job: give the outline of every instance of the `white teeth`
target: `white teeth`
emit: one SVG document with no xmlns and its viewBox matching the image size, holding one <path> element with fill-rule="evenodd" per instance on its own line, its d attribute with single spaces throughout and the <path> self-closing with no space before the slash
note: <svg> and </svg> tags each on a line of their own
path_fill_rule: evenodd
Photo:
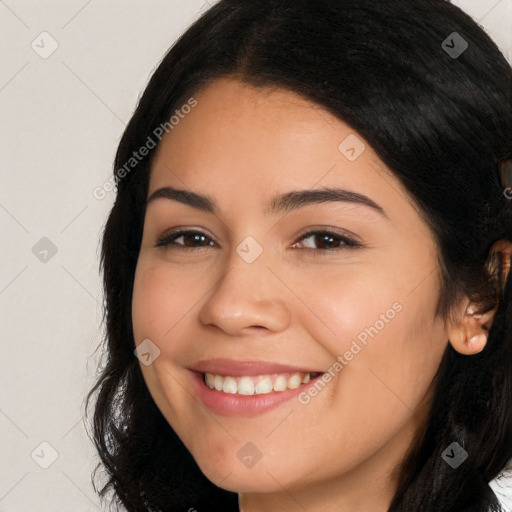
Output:
<svg viewBox="0 0 512 512">
<path fill-rule="evenodd" d="M 289 379 L 288 384 L 288 388 L 292 389 L 296 389 L 297 388 L 301 385 L 302 381 L 302 377 L 298 374 L 295 374 Z"/>
<path fill-rule="evenodd" d="M 265 377 L 264 379 L 259 382 L 256 386 L 255 391 L 256 394 L 264 394 L 269 393 L 273 391 L 272 381 L 270 377 Z"/>
<path fill-rule="evenodd" d="M 208 386 L 209 387 L 213 389 L 215 387 L 214 384 L 214 376 L 211 374 L 207 373 L 206 375 L 205 373 L 205 382 Z"/>
<path fill-rule="evenodd" d="M 275 381 L 273 387 L 274 391 L 284 391 L 287 387 L 287 381 L 285 377 L 281 375 Z"/>
<path fill-rule="evenodd" d="M 237 390 L 238 394 L 245 395 L 253 395 L 255 391 L 255 387 L 254 383 L 251 379 L 250 377 L 242 377 L 239 382 L 237 386 Z"/>
<path fill-rule="evenodd" d="M 295 373 L 276 374 L 253 376 L 244 376 L 238 377 L 217 375 L 217 374 L 206 373 L 204 379 L 205 383 L 209 388 L 231 394 L 248 395 L 261 394 L 265 394 L 273 392 L 281 392 L 287 389 L 295 389 L 304 384 L 308 383 L 312 377 L 310 373 L 295 372 Z"/>
<path fill-rule="evenodd" d="M 222 391 L 226 393 L 236 394 L 237 392 L 237 385 L 236 380 L 232 377 L 227 377 L 223 378 L 224 383 L 223 381 Z"/>
<path fill-rule="evenodd" d="M 213 382 L 215 389 L 219 391 L 223 390 L 223 378 L 219 375 L 215 375 L 214 378 Z"/>
</svg>

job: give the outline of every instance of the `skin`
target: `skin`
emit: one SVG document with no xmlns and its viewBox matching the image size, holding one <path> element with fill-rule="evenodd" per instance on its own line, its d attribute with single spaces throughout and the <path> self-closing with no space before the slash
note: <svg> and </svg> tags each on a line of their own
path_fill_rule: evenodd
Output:
<svg viewBox="0 0 512 512">
<path fill-rule="evenodd" d="M 485 344 L 482 326 L 491 316 L 469 317 L 465 312 L 468 301 L 463 299 L 449 322 L 434 315 L 440 292 L 438 250 L 432 234 L 403 188 L 360 134 L 356 134 L 367 147 L 355 161 L 348 160 L 337 147 L 354 129 L 290 91 L 258 89 L 230 78 L 221 78 L 194 96 L 199 104 L 164 137 L 154 158 L 148 196 L 164 185 L 209 195 L 220 205 L 218 214 L 208 213 L 173 200 L 159 198 L 148 205 L 134 285 L 132 312 L 136 345 L 148 338 L 162 351 L 150 366 L 140 365 L 149 390 L 160 410 L 194 457 L 204 474 L 219 487 L 238 493 L 242 511 L 386 512 L 396 489 L 396 469 L 423 423 L 429 407 L 430 386 L 448 342 L 466 354 L 479 352 Z M 293 399 L 253 418 L 218 415 L 205 408 L 191 391 L 188 368 L 201 359 L 220 357 L 277 362 L 327 371 L 365 328 L 371 326 L 397 302 L 402 308 L 307 405 Z M 346 202 L 315 203 L 284 214 L 266 214 L 264 205 L 277 193 L 334 186 L 366 195 L 385 210 L 386 217 L 364 205 Z M 161 235 L 178 226 L 205 233 L 209 239 L 193 248 L 176 245 L 155 247 Z M 337 252 L 323 253 L 321 241 L 301 237 L 311 230 L 340 232 L 364 245 L 356 250 L 336 241 Z M 264 250 L 250 265 L 235 250 L 250 235 Z M 236 454 L 249 441 L 263 454 L 254 467 L 246 468 Z"/>
</svg>

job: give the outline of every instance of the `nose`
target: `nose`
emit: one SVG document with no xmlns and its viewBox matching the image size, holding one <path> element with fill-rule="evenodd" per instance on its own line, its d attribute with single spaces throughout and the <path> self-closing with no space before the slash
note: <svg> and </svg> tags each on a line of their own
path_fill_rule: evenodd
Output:
<svg viewBox="0 0 512 512">
<path fill-rule="evenodd" d="M 204 325 L 216 326 L 227 334 L 234 336 L 253 335 L 257 332 L 271 331 L 276 332 L 284 331 L 291 323 L 291 313 L 286 303 L 287 295 L 283 285 L 267 267 L 261 258 L 249 264 L 236 255 L 230 260 L 231 264 L 209 294 L 203 303 L 199 312 L 200 322 Z"/>
</svg>

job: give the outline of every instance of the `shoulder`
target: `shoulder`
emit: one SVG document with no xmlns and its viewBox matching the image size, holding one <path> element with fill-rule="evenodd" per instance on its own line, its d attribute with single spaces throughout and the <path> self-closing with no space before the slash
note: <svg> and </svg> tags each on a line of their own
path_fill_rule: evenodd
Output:
<svg viewBox="0 0 512 512">
<path fill-rule="evenodd" d="M 490 486 L 496 495 L 505 512 L 512 512 L 512 459 L 509 463 L 508 467 L 504 469 L 502 473 L 489 483 Z"/>
</svg>

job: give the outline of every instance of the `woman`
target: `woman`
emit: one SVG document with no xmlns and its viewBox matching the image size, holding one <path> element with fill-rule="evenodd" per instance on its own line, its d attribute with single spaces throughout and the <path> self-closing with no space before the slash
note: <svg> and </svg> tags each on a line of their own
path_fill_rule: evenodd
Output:
<svg viewBox="0 0 512 512">
<path fill-rule="evenodd" d="M 111 488 L 127 510 L 362 511 L 480 512 L 505 510 L 505 497 L 492 491 L 507 486 L 506 465 L 512 458 L 512 327 L 511 304 L 512 206 L 500 172 L 512 154 L 511 68 L 493 42 L 471 18 L 445 0 L 283 0 L 219 1 L 179 38 L 153 75 L 120 142 L 115 164 L 117 196 L 104 231 L 102 258 L 106 298 L 107 362 L 95 387 L 94 441 L 110 478 L 101 495 Z"/>
</svg>

